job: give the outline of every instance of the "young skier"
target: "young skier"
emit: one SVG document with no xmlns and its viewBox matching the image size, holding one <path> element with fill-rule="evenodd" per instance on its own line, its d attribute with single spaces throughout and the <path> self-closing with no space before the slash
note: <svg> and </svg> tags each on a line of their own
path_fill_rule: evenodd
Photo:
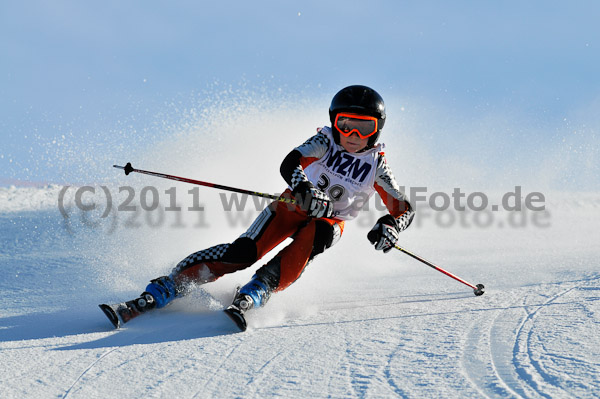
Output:
<svg viewBox="0 0 600 399">
<path fill-rule="evenodd" d="M 213 281 L 224 275 L 248 268 L 288 237 L 294 241 L 280 251 L 274 258 L 258 269 L 250 281 L 238 290 L 232 303 L 225 311 L 242 330 L 246 329 L 245 312 L 263 306 L 274 292 L 282 291 L 296 281 L 313 258 L 332 246 L 340 239 L 345 221 L 353 219 L 375 191 L 380 195 L 390 213 L 379 219 L 367 236 L 376 250 L 391 251 L 398 239 L 398 233 L 409 227 L 414 215 L 413 209 L 400 189 L 386 161 L 381 144 L 376 144 L 386 119 L 384 101 L 376 91 L 366 86 L 355 85 L 344 88 L 333 97 L 329 110 L 331 126 L 318 129 L 316 134 L 287 155 L 281 164 L 280 173 L 289 186 L 282 196 L 296 199 L 297 205 L 276 201 L 265 208 L 245 233 L 231 243 L 217 245 L 194 253 L 179 262 L 169 275 L 152 280 L 138 299 L 115 305 L 100 305 L 103 310 L 116 327 L 151 309 L 163 307 L 176 298 L 185 295 L 187 285 L 191 283 L 202 284 Z"/>
</svg>

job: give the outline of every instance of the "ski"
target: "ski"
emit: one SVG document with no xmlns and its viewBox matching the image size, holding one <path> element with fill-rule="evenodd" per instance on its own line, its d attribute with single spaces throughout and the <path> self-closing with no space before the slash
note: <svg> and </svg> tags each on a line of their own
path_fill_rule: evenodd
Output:
<svg viewBox="0 0 600 399">
<path fill-rule="evenodd" d="M 228 308 L 224 310 L 225 314 L 233 321 L 242 332 L 246 331 L 247 327 L 247 323 L 245 318 L 242 312 L 234 306 L 229 306 Z"/>
<path fill-rule="evenodd" d="M 125 302 L 116 304 L 100 304 L 99 306 L 106 316 L 116 329 L 120 328 L 124 324 L 141 314 L 134 306 L 134 301 Z"/>
<path fill-rule="evenodd" d="M 117 329 L 127 322 L 143 313 L 156 307 L 156 301 L 152 295 L 146 292 L 145 292 L 139 297 L 130 301 L 114 304 L 100 304 L 99 306 L 109 320 Z"/>
<path fill-rule="evenodd" d="M 235 290 L 235 293 L 232 300 L 233 303 L 223 311 L 236 325 L 242 332 L 246 331 L 247 327 L 247 323 L 244 314 L 236 304 L 236 299 L 238 296 L 241 288 L 242 287 L 238 285 Z"/>
</svg>

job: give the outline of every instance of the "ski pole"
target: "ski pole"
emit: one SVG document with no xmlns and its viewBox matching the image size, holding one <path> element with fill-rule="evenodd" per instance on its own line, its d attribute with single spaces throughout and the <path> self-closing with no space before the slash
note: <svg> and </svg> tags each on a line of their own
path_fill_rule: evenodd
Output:
<svg viewBox="0 0 600 399">
<path fill-rule="evenodd" d="M 474 290 L 474 294 L 477 296 L 483 295 L 485 291 L 485 288 L 483 284 L 474 285 L 458 277 L 447 271 L 427 260 L 395 244 L 395 248 L 417 260 L 450 277 L 470 287 Z"/>
<path fill-rule="evenodd" d="M 125 174 L 128 175 L 132 172 L 140 173 L 162 178 L 183 182 L 209 187 L 238 193 L 271 199 L 290 204 L 297 204 L 294 199 L 257 192 L 213 183 L 182 177 L 175 176 L 162 173 L 143 170 L 133 168 L 129 161 L 125 166 L 113 165 L 113 167 L 124 170 Z"/>
</svg>

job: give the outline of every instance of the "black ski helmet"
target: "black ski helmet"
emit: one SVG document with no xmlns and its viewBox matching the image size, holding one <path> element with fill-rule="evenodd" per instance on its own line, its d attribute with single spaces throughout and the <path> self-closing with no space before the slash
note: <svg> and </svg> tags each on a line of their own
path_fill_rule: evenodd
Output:
<svg viewBox="0 0 600 399">
<path fill-rule="evenodd" d="M 340 144 L 340 136 L 334 126 L 337 114 L 341 112 L 347 112 L 372 116 L 378 118 L 378 130 L 373 136 L 369 137 L 367 148 L 372 147 L 377 141 L 384 125 L 386 116 L 385 111 L 385 105 L 381 96 L 374 90 L 366 86 L 358 85 L 353 85 L 344 88 L 337 93 L 332 99 L 329 111 L 332 128 L 333 136 L 336 143 Z"/>
</svg>

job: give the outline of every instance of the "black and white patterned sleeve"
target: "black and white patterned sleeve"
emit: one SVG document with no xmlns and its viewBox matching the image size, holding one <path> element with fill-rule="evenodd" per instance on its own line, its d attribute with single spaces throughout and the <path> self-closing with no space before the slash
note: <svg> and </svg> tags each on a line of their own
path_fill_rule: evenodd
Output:
<svg viewBox="0 0 600 399">
<path fill-rule="evenodd" d="M 318 133 L 310 138 L 301 145 L 294 149 L 301 153 L 303 157 L 308 158 L 319 158 L 323 157 L 326 153 L 329 147 L 330 142 L 330 138 L 323 132 L 319 129 Z"/>
<path fill-rule="evenodd" d="M 323 133 L 319 131 L 316 135 L 311 137 L 304 143 L 296 148 L 287 155 L 281 165 L 280 171 L 283 178 L 293 190 L 301 183 L 311 183 L 304 171 L 304 168 L 314 161 L 323 157 L 326 153 L 329 147 L 330 139 Z"/>
<path fill-rule="evenodd" d="M 375 188 L 384 202 L 390 213 L 395 219 L 399 229 L 401 231 L 407 228 L 414 218 L 414 211 L 406 196 L 401 190 L 383 153 L 380 153 L 377 167 L 375 183 Z"/>
</svg>

